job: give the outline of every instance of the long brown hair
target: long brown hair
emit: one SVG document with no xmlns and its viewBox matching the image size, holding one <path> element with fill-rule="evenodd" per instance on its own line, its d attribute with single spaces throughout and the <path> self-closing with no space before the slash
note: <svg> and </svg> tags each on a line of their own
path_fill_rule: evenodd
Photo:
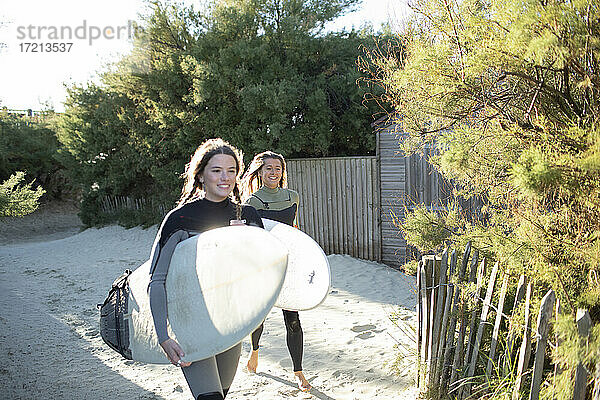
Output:
<svg viewBox="0 0 600 400">
<path fill-rule="evenodd" d="M 266 151 L 256 155 L 253 159 L 248 169 L 243 176 L 241 181 L 242 193 L 242 200 L 244 201 L 250 197 L 255 192 L 259 189 L 262 184 L 260 176 L 260 170 L 267 159 L 276 159 L 280 161 L 282 166 L 282 176 L 278 187 L 287 188 L 287 180 L 286 163 L 284 157 L 280 154 L 270 151 Z"/>
<path fill-rule="evenodd" d="M 232 194 L 236 204 L 236 210 L 237 218 L 241 220 L 241 202 L 239 184 L 239 179 L 244 168 L 242 152 L 227 142 L 220 138 L 206 140 L 198 147 L 191 158 L 190 162 L 186 166 L 185 171 L 181 176 L 184 180 L 184 184 L 178 206 L 181 206 L 193 200 L 204 197 L 205 193 L 202 182 L 200 181 L 199 176 L 203 171 L 209 161 L 214 155 L 223 154 L 232 156 L 236 162 L 236 177 Z"/>
</svg>

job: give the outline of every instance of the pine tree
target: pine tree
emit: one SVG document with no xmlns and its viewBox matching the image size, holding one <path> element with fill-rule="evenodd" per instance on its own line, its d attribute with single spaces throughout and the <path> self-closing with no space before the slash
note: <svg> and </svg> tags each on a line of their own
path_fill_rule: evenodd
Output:
<svg viewBox="0 0 600 400">
<path fill-rule="evenodd" d="M 383 89 L 392 117 L 399 119 L 408 136 L 400 145 L 407 153 L 416 152 L 434 142 L 440 153 L 430 160 L 446 178 L 453 179 L 463 188 L 462 195 L 483 197 L 487 202 L 485 223 L 471 224 L 450 205 L 451 213 L 434 216 L 419 209 L 404 225 L 416 244 L 438 246 L 448 233 L 457 242 L 473 241 L 475 246 L 500 261 L 506 272 L 512 275 L 527 274 L 540 294 L 550 288 L 554 289 L 571 321 L 578 306 L 589 309 L 594 322 L 600 321 L 600 105 L 600 2 L 596 0 L 575 1 L 559 0 L 469 0 L 461 2 L 442 0 L 419 0 L 414 5 L 418 15 L 407 30 L 395 40 L 406 51 L 371 53 L 376 66 L 368 77 Z M 431 224 L 433 218 L 435 225 L 445 227 L 444 235 L 425 236 L 432 228 L 418 225 Z M 596 368 L 594 361 L 587 363 L 590 372 Z"/>
</svg>

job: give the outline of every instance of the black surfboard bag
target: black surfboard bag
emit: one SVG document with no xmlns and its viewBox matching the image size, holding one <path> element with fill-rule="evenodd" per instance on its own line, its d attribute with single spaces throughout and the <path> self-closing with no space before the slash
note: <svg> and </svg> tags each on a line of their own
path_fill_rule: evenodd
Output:
<svg viewBox="0 0 600 400">
<path fill-rule="evenodd" d="M 131 351 L 129 348 L 129 340 L 128 323 L 124 320 L 124 316 L 127 312 L 128 308 L 128 278 L 132 271 L 128 269 L 113 282 L 107 297 L 103 304 L 98 304 L 97 307 L 100 311 L 100 333 L 102 338 L 107 345 L 127 359 L 132 359 Z"/>
</svg>

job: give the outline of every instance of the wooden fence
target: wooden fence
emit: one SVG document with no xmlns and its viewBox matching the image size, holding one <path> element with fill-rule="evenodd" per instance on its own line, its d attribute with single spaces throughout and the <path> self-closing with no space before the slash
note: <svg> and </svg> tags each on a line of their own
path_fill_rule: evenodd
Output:
<svg viewBox="0 0 600 400">
<path fill-rule="evenodd" d="M 516 383 L 512 389 L 512 400 L 526 398 L 535 400 L 539 398 L 548 337 L 554 314 L 558 315 L 559 304 L 553 291 L 549 290 L 543 298 L 537 316 L 536 332 L 532 332 L 530 309 L 532 285 L 521 275 L 513 304 L 505 304 L 508 286 L 514 284 L 508 276 L 500 276 L 499 263 L 494 263 L 489 274 L 485 271 L 490 267 L 485 259 L 479 259 L 478 251 L 467 244 L 459 264 L 456 250 L 446 250 L 441 257 L 425 256 L 420 260 L 417 276 L 418 298 L 417 347 L 418 361 L 417 382 L 420 390 L 427 393 L 428 399 L 475 399 L 489 393 L 488 383 L 491 377 L 497 377 L 512 373 L 516 374 Z M 585 399 L 587 379 L 585 368 L 581 367 L 577 372 L 576 382 L 573 392 L 573 399 Z M 581 337 L 588 336 L 591 324 L 589 314 L 586 310 L 578 310 L 577 319 Z M 523 326 L 515 326 L 512 316 L 521 309 L 525 310 L 525 321 Z M 522 340 L 518 344 L 514 333 L 522 331 Z M 507 337 L 506 345 L 498 343 L 501 337 Z M 536 339 L 535 351 L 532 355 L 532 340 Z M 525 387 L 525 381 L 530 382 L 529 387 Z"/>
<path fill-rule="evenodd" d="M 380 214 L 379 175 L 376 157 L 332 157 L 328 158 L 294 159 L 287 161 L 289 188 L 298 191 L 300 198 L 300 208 L 298 221 L 301 229 L 315 239 L 327 254 L 346 254 L 359 258 L 377 261 L 381 261 L 381 238 L 379 220 Z"/>
<path fill-rule="evenodd" d="M 480 199 L 472 198 L 468 200 L 454 194 L 456 188 L 455 184 L 447 180 L 435 169 L 429 161 L 435 155 L 437 150 L 433 147 L 427 146 L 419 153 L 408 156 L 399 149 L 399 142 L 405 139 L 407 133 L 403 131 L 401 125 L 382 119 L 386 124 L 376 127 L 377 137 L 377 154 L 380 166 L 382 262 L 393 267 L 399 267 L 408 261 L 420 259 L 420 253 L 413 246 L 408 246 L 397 225 L 397 221 L 403 222 L 407 211 L 411 211 L 417 206 L 424 205 L 431 210 L 438 210 L 443 211 L 451 201 L 456 203 L 463 215 L 470 219 L 479 219 L 483 203 Z"/>
<path fill-rule="evenodd" d="M 117 213 L 124 210 L 138 211 L 147 210 L 148 208 L 155 209 L 163 216 L 172 208 L 174 207 L 174 204 L 170 207 L 163 204 L 156 204 L 144 198 L 133 198 L 126 196 L 104 196 L 100 203 L 100 210 L 101 212 L 109 215 Z"/>
</svg>

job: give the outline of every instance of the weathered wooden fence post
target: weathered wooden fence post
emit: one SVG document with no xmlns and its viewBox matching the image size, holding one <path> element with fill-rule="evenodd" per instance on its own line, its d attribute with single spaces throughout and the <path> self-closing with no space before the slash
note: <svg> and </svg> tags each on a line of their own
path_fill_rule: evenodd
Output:
<svg viewBox="0 0 600 400">
<path fill-rule="evenodd" d="M 525 326 L 523 332 L 523 340 L 520 348 L 517 369 L 517 376 L 514 387 L 512 399 L 517 400 L 519 399 L 523 384 L 523 376 L 528 365 L 531 351 L 531 337 L 530 332 L 531 328 L 530 315 L 530 310 L 531 294 L 532 288 L 531 283 L 528 283 L 527 288 L 525 302 Z"/>
<path fill-rule="evenodd" d="M 443 392 L 447 386 L 448 369 L 451 367 L 450 360 L 451 351 L 456 348 L 454 344 L 455 339 L 457 320 L 457 312 L 460 295 L 460 284 L 464 278 L 465 275 L 471 248 L 470 242 L 466 245 L 461 265 L 457 282 L 453 285 L 454 289 L 454 294 L 451 305 L 451 316 L 450 324 L 447 330 L 446 347 L 444 354 L 444 365 L 441 372 L 440 383 L 440 387 Z M 456 265 L 456 257 L 454 262 Z"/>
<path fill-rule="evenodd" d="M 547 342 L 549 329 L 555 303 L 556 296 L 553 290 L 549 290 L 543 298 L 541 303 L 537 321 L 537 342 L 534 363 L 533 375 L 530 388 L 529 400 L 538 400 L 544 365 L 545 353 Z"/>
<path fill-rule="evenodd" d="M 462 361 L 464 356 L 463 351 L 464 339 L 466 332 L 467 318 L 465 317 L 466 309 L 466 301 L 462 300 L 460 308 L 460 330 L 457 339 L 457 343 L 454 356 L 454 359 L 450 381 L 450 387 L 454 386 L 457 382 L 458 373 L 463 371 L 463 365 Z M 478 260 L 478 250 L 475 248 L 471 264 L 471 271 L 469 279 L 469 282 L 475 282 Z M 454 390 L 457 388 L 455 387 L 450 390 Z"/>
<path fill-rule="evenodd" d="M 465 383 L 470 379 L 468 373 L 472 351 L 474 347 L 475 337 L 475 326 L 479 313 L 479 304 L 481 297 L 485 278 L 486 260 L 484 257 L 479 264 L 476 276 L 476 288 L 472 300 L 471 321 L 470 321 L 468 333 L 466 337 L 464 361 L 463 362 L 464 370 L 462 375 Z M 459 398 L 463 398 L 465 394 L 464 388 L 466 388 L 463 384 L 463 388 L 461 389 Z"/>
<path fill-rule="evenodd" d="M 492 371 L 494 367 L 496 351 L 501 323 L 503 315 L 504 306 L 508 285 L 508 275 L 505 275 L 502 284 L 500 296 L 497 307 L 494 327 L 491 341 L 489 357 L 487 365 L 485 374 L 487 377 L 491 376 Z"/>
<path fill-rule="evenodd" d="M 441 293 L 440 260 L 434 256 L 424 256 L 425 262 L 430 273 L 431 277 L 431 282 L 428 299 L 429 299 L 429 336 L 428 342 L 427 377 L 426 385 L 431 389 L 431 385 L 435 371 L 435 367 L 437 364 L 436 356 L 439 337 L 440 324 L 438 320 L 439 316 L 440 300 Z"/>
<path fill-rule="evenodd" d="M 486 293 L 484 300 L 477 331 L 475 338 L 475 342 L 473 346 L 470 360 L 466 377 L 467 380 L 463 392 L 465 396 L 469 396 L 471 391 L 472 379 L 474 375 L 478 357 L 479 355 L 479 350 L 484 330 L 487 324 L 487 318 L 492 298 L 499 266 L 499 262 L 496 262 L 491 272 Z M 483 282 L 483 272 L 481 278 Z"/>
<path fill-rule="evenodd" d="M 456 267 L 457 259 L 457 254 L 456 250 L 453 250 L 450 259 L 449 269 L 447 275 L 447 287 L 443 310 L 443 317 L 441 322 L 440 343 L 438 349 L 438 360 L 436 372 L 434 379 L 433 385 L 439 388 L 442 393 L 444 388 L 443 388 L 440 383 L 445 370 L 445 364 L 446 354 L 448 347 L 448 325 L 450 318 L 450 313 L 452 304 L 454 289 L 454 285 L 452 282 L 452 276 Z M 447 256 L 449 249 L 447 249 L 445 253 L 446 259 L 447 262 Z M 442 266 L 444 263 L 444 257 L 442 257 Z"/>
<path fill-rule="evenodd" d="M 422 389 L 426 388 L 428 382 L 427 377 L 429 373 L 428 364 L 428 355 L 430 335 L 430 323 L 429 325 L 431 308 L 429 304 L 429 300 L 430 296 L 432 279 L 431 274 L 431 269 L 427 267 L 427 263 L 424 258 L 421 263 L 420 272 L 421 270 L 420 290 L 421 312 L 422 335 L 421 344 L 421 362 L 422 366 L 421 371 L 421 376 L 420 380 Z"/>
<path fill-rule="evenodd" d="M 586 390 L 588 375 L 586 368 L 580 363 L 577 367 L 575 377 L 575 382 L 573 396 L 573 400 L 584 400 L 586 395 Z M 587 342 L 591 327 L 591 319 L 588 311 L 583 309 L 577 309 L 576 320 L 579 335 L 583 341 Z"/>
<path fill-rule="evenodd" d="M 442 322 L 445 303 L 447 292 L 448 270 L 447 268 L 448 254 L 448 248 L 442 254 L 441 260 L 437 259 L 434 260 L 435 269 L 439 271 L 438 276 L 437 293 L 437 297 L 435 300 L 435 316 L 433 324 L 434 328 L 434 338 L 430 354 L 432 371 L 430 373 L 429 387 L 437 388 L 437 384 L 439 372 L 439 368 L 438 368 L 441 349 L 443 345 L 442 337 L 445 332 Z"/>
<path fill-rule="evenodd" d="M 515 342 L 516 328 L 514 325 L 514 318 L 511 318 L 509 326 L 509 332 L 507 342 L 505 365 L 504 372 L 506 373 L 513 369 L 516 352 L 515 349 Z M 516 294 L 511 312 L 514 314 L 516 310 L 517 310 L 525 295 L 527 284 L 527 280 L 525 276 L 521 275 L 519 280 Z"/>
</svg>

